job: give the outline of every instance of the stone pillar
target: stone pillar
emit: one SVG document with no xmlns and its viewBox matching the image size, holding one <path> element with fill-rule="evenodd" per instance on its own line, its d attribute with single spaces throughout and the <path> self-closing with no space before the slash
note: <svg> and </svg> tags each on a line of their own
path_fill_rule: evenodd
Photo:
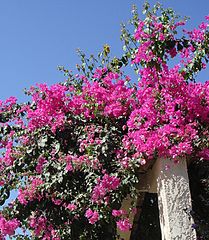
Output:
<svg viewBox="0 0 209 240">
<path fill-rule="evenodd" d="M 192 208 L 190 190 L 189 185 L 189 181 L 187 171 L 187 166 L 186 159 L 180 159 L 179 163 L 175 163 L 171 160 L 167 159 L 158 159 L 155 164 L 153 170 L 157 176 L 156 181 L 158 197 L 159 212 L 161 229 L 162 236 L 162 240 L 196 240 L 196 233 L 194 229 L 192 229 L 193 220 L 190 214 Z"/>
</svg>

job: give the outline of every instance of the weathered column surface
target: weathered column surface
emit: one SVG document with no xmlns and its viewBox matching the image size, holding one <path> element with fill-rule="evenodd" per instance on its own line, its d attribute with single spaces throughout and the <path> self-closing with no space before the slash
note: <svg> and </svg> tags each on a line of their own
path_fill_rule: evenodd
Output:
<svg viewBox="0 0 209 240">
<path fill-rule="evenodd" d="M 187 169 L 187 164 L 185 159 L 180 159 L 179 163 L 175 163 L 169 159 L 158 159 L 155 163 L 152 169 L 148 170 L 147 174 L 145 176 L 141 181 L 138 186 L 139 192 L 143 192 L 158 193 L 158 201 L 160 221 L 162 237 L 162 240 L 196 240 L 196 233 L 192 226 L 194 222 L 190 214 L 192 208 L 191 199 Z M 124 233 L 119 232 L 122 239 L 129 240 L 130 238 L 130 232 Z M 129 198 L 123 202 L 123 208 L 127 209 L 130 205 L 131 199 Z"/>
<path fill-rule="evenodd" d="M 196 234 L 194 229 L 192 229 L 193 220 L 190 214 L 192 208 L 191 199 L 187 169 L 187 164 L 185 159 L 180 159 L 179 163 L 175 163 L 171 160 L 167 159 L 158 159 L 155 164 L 153 168 L 149 174 L 149 178 L 147 181 L 151 185 L 150 189 L 152 192 L 156 188 L 158 195 L 158 201 L 160 221 L 162 237 L 162 240 L 196 240 Z M 153 181 L 153 177 L 156 179 Z"/>
</svg>

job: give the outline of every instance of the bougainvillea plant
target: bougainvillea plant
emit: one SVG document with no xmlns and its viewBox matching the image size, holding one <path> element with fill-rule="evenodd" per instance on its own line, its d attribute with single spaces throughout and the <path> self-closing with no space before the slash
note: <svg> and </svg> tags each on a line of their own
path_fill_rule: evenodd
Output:
<svg viewBox="0 0 209 240">
<path fill-rule="evenodd" d="M 206 67 L 209 57 L 209 16 L 195 29 L 191 31 L 184 30 L 185 20 L 180 20 L 171 9 L 164 9 L 157 3 L 152 10 L 146 3 L 144 9 L 144 19 L 140 21 L 135 7 L 129 30 L 123 26 L 121 38 L 124 43 L 124 55 L 120 58 L 110 58 L 110 48 L 107 44 L 97 58 L 92 55 L 89 59 L 80 50 L 82 64 L 77 66 L 78 71 L 75 75 L 70 71 L 60 67 L 67 77 L 66 81 L 50 86 L 38 84 L 26 91 L 32 101 L 20 104 L 14 96 L 0 102 L 0 145 L 1 149 L 0 168 L 0 203 L 3 207 L 0 213 L 0 240 L 9 237 L 13 239 L 75 239 L 117 239 L 117 230 L 126 231 L 131 230 L 130 213 L 135 211 L 136 183 L 140 180 L 138 174 L 146 165 L 150 165 L 159 157 L 171 158 L 177 164 L 182 157 L 187 157 L 196 161 L 209 161 L 209 82 L 195 83 L 196 74 Z M 128 210 L 121 209 L 121 202 L 129 193 L 133 199 L 133 207 Z M 138 82 L 125 75 L 126 67 L 131 65 L 136 70 Z M 4 205 L 12 190 L 17 190 L 17 198 L 8 204 Z"/>
</svg>

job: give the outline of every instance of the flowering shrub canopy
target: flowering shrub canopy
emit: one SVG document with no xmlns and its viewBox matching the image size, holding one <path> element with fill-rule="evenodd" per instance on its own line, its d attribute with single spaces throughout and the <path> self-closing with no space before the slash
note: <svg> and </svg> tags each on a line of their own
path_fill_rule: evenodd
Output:
<svg viewBox="0 0 209 240">
<path fill-rule="evenodd" d="M 144 10 L 145 19 L 139 20 L 135 8 L 131 23 L 134 29 L 132 34 L 123 26 L 121 36 L 124 43 L 124 55 L 120 58 L 109 59 L 110 48 L 107 44 L 97 60 L 92 55 L 89 59 L 80 51 L 82 65 L 77 65 L 78 73 L 74 75 L 69 71 L 61 67 L 68 79 L 64 82 L 52 85 L 38 84 L 26 93 L 32 98 L 29 103 L 19 104 L 16 98 L 12 97 L 0 102 L 0 144 L 2 155 L 0 159 L 0 203 L 3 205 L 13 189 L 19 190 L 17 198 L 2 210 L 0 216 L 0 240 L 12 235 L 14 239 L 117 239 L 117 228 L 124 232 L 131 229 L 129 217 L 135 206 L 127 211 L 120 209 L 122 200 L 129 194 L 134 198 L 136 197 L 136 184 L 139 180 L 138 173 L 159 157 L 169 158 L 177 163 L 183 157 L 188 157 L 192 160 L 209 160 L 209 81 L 197 84 L 194 80 L 197 73 L 206 67 L 209 56 L 209 16 L 193 31 L 183 30 L 182 36 L 177 30 L 186 24 L 184 20 L 179 20 L 171 9 L 164 10 L 157 4 L 151 11 L 146 3 Z M 130 78 L 124 74 L 126 65 L 133 65 L 139 77 L 138 83 L 131 82 Z M 22 234 L 15 233 L 16 228 L 22 228 Z M 173 58 L 177 64 L 172 65 Z"/>
</svg>

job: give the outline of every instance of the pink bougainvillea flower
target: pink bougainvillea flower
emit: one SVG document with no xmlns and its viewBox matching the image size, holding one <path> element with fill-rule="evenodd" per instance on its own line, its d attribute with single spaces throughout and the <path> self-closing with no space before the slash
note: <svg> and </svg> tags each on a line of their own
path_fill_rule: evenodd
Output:
<svg viewBox="0 0 209 240">
<path fill-rule="evenodd" d="M 96 211 L 94 211 L 90 209 L 88 209 L 85 214 L 86 218 L 87 217 L 90 224 L 95 224 L 99 219 L 99 213 Z"/>
<path fill-rule="evenodd" d="M 118 210 L 112 210 L 112 216 L 117 217 L 118 217 L 122 215 L 126 215 L 128 213 L 124 210 L 122 209 Z"/>
<path fill-rule="evenodd" d="M 126 232 L 131 230 L 132 226 L 132 225 L 129 220 L 130 219 L 126 218 L 124 219 L 118 220 L 117 222 L 117 226 L 122 232 Z"/>
</svg>

